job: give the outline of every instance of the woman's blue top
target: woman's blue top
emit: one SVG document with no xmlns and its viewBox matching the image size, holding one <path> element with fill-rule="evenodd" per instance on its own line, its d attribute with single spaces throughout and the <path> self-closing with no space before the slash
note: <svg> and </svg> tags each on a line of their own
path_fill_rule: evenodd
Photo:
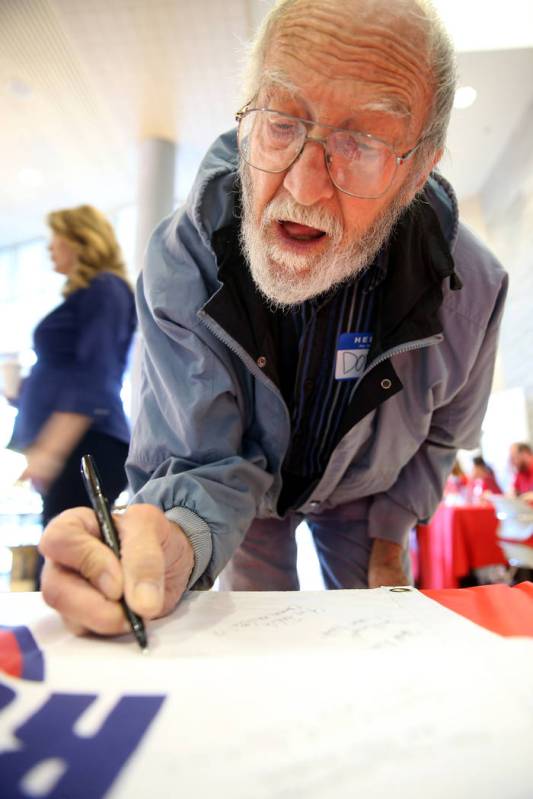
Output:
<svg viewBox="0 0 533 799">
<path fill-rule="evenodd" d="M 34 331 L 34 345 L 37 361 L 23 384 L 18 403 L 18 411 L 9 447 L 23 452 L 36 439 L 42 427 L 53 412 L 70 412 L 92 417 L 91 430 L 107 434 L 125 442 L 129 441 L 129 428 L 120 396 L 122 381 L 136 324 L 135 307 L 133 293 L 125 281 L 110 272 L 103 272 L 93 279 L 87 288 L 78 289 L 41 321 Z"/>
</svg>

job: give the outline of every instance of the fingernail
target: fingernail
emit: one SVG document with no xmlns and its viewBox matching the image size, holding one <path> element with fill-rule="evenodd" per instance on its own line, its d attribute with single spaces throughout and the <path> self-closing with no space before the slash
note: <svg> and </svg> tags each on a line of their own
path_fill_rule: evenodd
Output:
<svg viewBox="0 0 533 799">
<path fill-rule="evenodd" d="M 145 611 L 158 610 L 160 609 L 162 598 L 162 591 L 159 584 L 151 582 L 141 582 L 136 585 L 133 597 L 136 607 L 142 607 Z"/>
<path fill-rule="evenodd" d="M 106 597 L 113 598 L 116 596 L 116 583 L 109 573 L 103 572 L 100 576 L 97 581 L 98 588 Z"/>
</svg>

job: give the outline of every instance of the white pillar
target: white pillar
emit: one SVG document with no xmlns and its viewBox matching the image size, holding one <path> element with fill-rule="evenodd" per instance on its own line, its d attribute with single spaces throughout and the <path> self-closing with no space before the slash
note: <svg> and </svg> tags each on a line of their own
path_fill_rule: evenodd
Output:
<svg viewBox="0 0 533 799">
<path fill-rule="evenodd" d="M 173 211 L 176 150 L 175 143 L 167 140 L 151 138 L 140 142 L 138 154 L 139 159 L 137 192 L 137 225 L 135 251 L 135 268 L 137 274 L 143 265 L 147 245 L 153 231 L 162 219 Z M 132 385 L 131 416 L 132 422 L 136 418 L 139 407 L 139 391 L 141 372 L 141 354 L 139 337 L 137 337 L 132 359 L 131 380 Z"/>
<path fill-rule="evenodd" d="M 140 141 L 138 153 L 139 164 L 138 169 L 137 200 L 137 229 L 135 253 L 135 266 L 137 273 L 143 265 L 145 250 L 152 232 L 159 222 L 173 210 L 176 149 L 175 143 L 167 140 L 152 138 Z"/>
</svg>

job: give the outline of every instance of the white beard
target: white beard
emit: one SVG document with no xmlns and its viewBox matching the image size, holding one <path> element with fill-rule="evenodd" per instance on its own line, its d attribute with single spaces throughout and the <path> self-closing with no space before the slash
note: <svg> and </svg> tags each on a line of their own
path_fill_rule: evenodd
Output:
<svg viewBox="0 0 533 799">
<path fill-rule="evenodd" d="M 253 218 L 252 185 L 248 167 L 241 164 L 242 200 L 241 244 L 255 284 L 274 307 L 285 307 L 297 304 L 319 295 L 361 273 L 372 264 L 376 255 L 390 235 L 396 222 L 411 200 L 411 186 L 409 182 L 402 186 L 391 202 L 374 221 L 369 229 L 359 235 L 355 233 L 351 238 L 343 243 L 344 230 L 341 221 L 323 209 L 313 206 L 301 206 L 287 193 L 283 196 L 273 198 L 264 210 L 258 224 Z M 279 219 L 288 220 L 325 231 L 328 237 L 326 249 L 314 256 L 290 252 L 281 247 L 271 228 Z"/>
</svg>

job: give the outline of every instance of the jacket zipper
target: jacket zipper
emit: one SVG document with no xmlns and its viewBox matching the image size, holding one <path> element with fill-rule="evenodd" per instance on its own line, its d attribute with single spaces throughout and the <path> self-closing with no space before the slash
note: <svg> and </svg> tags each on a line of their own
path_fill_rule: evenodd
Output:
<svg viewBox="0 0 533 799">
<path fill-rule="evenodd" d="M 371 362 L 371 364 L 366 367 L 364 372 L 361 375 L 358 382 L 376 366 L 394 355 L 400 354 L 424 348 L 440 342 L 444 339 L 442 334 L 436 334 L 432 336 L 403 344 L 392 348 L 383 353 Z"/>
<path fill-rule="evenodd" d="M 209 330 L 231 351 L 239 357 L 255 377 L 259 378 L 265 386 L 276 394 L 281 401 L 290 430 L 290 417 L 286 403 L 277 386 L 264 374 L 250 355 L 227 334 L 221 326 L 217 323 L 201 308 L 197 315 Z M 366 368 L 359 378 L 358 382 L 379 364 L 395 355 L 424 348 L 440 342 L 443 338 L 442 334 L 437 334 L 433 336 L 399 345 L 388 350 L 376 358 Z"/>
<path fill-rule="evenodd" d="M 275 384 L 265 375 L 252 357 L 216 322 L 201 308 L 197 314 L 202 322 L 216 338 L 220 340 L 228 349 L 239 357 L 247 367 L 253 376 L 257 377 L 268 388 L 278 395 L 282 402 L 289 425 L 290 427 L 290 419 L 287 407 L 281 393 Z"/>
</svg>

